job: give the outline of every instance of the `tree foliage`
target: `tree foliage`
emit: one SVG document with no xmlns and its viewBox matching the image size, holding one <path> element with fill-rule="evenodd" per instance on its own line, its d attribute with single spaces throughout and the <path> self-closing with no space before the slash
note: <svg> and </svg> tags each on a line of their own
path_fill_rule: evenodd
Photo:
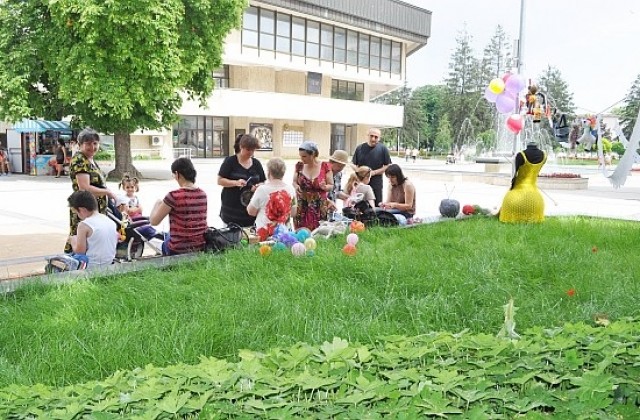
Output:
<svg viewBox="0 0 640 420">
<path fill-rule="evenodd" d="M 640 74 L 639 74 L 633 84 L 626 98 L 625 106 L 621 108 L 620 113 L 621 119 L 620 123 L 626 137 L 630 138 L 634 125 L 635 127 L 636 120 L 640 111 Z"/>
<path fill-rule="evenodd" d="M 77 125 L 88 125 L 106 133 L 116 133 L 116 173 L 132 170 L 129 133 L 139 128 L 154 129 L 170 126 L 175 120 L 184 95 L 199 99 L 203 104 L 213 88 L 212 71 L 220 66 L 223 43 L 228 32 L 239 24 L 246 1 L 242 0 L 115 0 L 31 0 L 6 0 L 0 10 L 0 51 L 6 59 L 0 70 L 0 118 L 13 122 L 25 117 L 39 117 L 58 119 L 66 115 L 73 115 Z"/>
<path fill-rule="evenodd" d="M 575 106 L 573 102 L 573 95 L 569 90 L 568 84 L 566 82 L 562 77 L 561 71 L 552 66 L 548 66 L 546 70 L 538 76 L 538 86 L 542 91 L 546 93 L 551 106 L 559 110 L 564 113 L 572 115 L 575 113 Z"/>
</svg>

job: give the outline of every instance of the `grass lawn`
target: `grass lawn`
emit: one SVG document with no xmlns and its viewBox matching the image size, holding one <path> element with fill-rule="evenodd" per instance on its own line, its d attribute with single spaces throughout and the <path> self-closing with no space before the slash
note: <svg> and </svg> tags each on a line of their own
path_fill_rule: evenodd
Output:
<svg viewBox="0 0 640 420">
<path fill-rule="evenodd" d="M 511 298 L 515 299 L 517 332 L 536 326 L 552 327 L 571 322 L 590 322 L 599 313 L 611 319 L 639 315 L 637 269 L 640 265 L 640 224 L 634 222 L 581 218 L 550 218 L 540 225 L 505 225 L 492 218 L 479 217 L 463 221 L 437 223 L 408 229 L 372 229 L 361 234 L 356 257 L 346 257 L 340 252 L 345 239 L 319 240 L 315 257 L 294 258 L 289 252 L 276 252 L 264 258 L 253 247 L 216 256 L 204 256 L 196 262 L 172 268 L 96 279 L 58 287 L 32 286 L 0 298 L 0 385 L 41 383 L 58 386 L 104 378 L 117 370 L 137 368 L 151 363 L 157 366 L 198 362 L 201 355 L 237 360 L 239 349 L 263 350 L 305 342 L 317 344 L 336 337 L 367 344 L 382 336 L 401 334 L 412 336 L 434 331 L 498 333 L 504 319 L 502 306 Z"/>
</svg>

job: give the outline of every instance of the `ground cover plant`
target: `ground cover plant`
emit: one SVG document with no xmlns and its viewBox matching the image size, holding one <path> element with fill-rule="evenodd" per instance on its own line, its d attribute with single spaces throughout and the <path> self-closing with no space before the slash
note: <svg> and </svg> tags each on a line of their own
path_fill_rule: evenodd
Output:
<svg viewBox="0 0 640 420">
<path fill-rule="evenodd" d="M 170 369 L 169 377 L 189 368 L 169 365 L 199 363 L 202 356 L 227 359 L 210 363 L 232 364 L 231 370 L 244 368 L 237 355 L 242 348 L 260 352 L 277 346 L 294 353 L 302 341 L 319 351 L 320 343 L 339 337 L 373 352 L 376 346 L 391 345 L 380 337 L 392 335 L 407 336 L 406 341 L 433 331 L 457 332 L 468 329 L 472 341 L 495 335 L 505 321 L 502 306 L 512 297 L 517 307 L 516 331 L 534 330 L 522 340 L 544 339 L 554 341 L 553 335 L 540 335 L 543 328 L 553 331 L 568 322 L 588 324 L 638 316 L 637 296 L 640 287 L 634 280 L 634 269 L 638 264 L 638 224 L 633 222 L 576 218 L 552 218 L 540 225 L 503 225 L 494 219 L 477 216 L 461 222 L 447 222 L 406 229 L 371 230 L 362 234 L 355 258 L 341 255 L 344 238 L 319 243 L 315 257 L 295 258 L 285 252 L 263 257 L 253 248 L 208 257 L 165 271 L 154 270 L 104 278 L 58 287 L 30 287 L 0 300 L 0 386 L 10 386 L 8 407 L 20 407 L 13 392 L 28 400 L 54 395 L 50 388 L 28 387 L 41 381 L 48 386 L 76 386 L 68 395 L 84 395 L 77 384 L 106 378 L 117 370 L 131 370 L 151 364 Z M 589 391 L 603 397 L 600 405 L 613 402 L 615 392 L 625 392 L 618 403 L 636 409 L 633 391 L 637 393 L 637 323 L 626 323 L 623 337 L 603 338 L 604 349 L 592 349 L 593 332 L 583 333 L 584 344 L 549 345 L 553 357 L 576 359 L 574 373 L 565 372 L 565 363 L 551 363 L 557 379 L 542 385 L 554 392 L 575 390 L 581 373 L 599 366 L 594 374 L 608 375 L 607 390 Z M 452 403 L 454 396 L 449 391 L 438 393 L 457 410 L 470 410 L 479 405 L 486 412 L 503 412 L 505 404 L 496 404 L 495 397 L 463 399 L 467 404 Z M 450 371 L 466 372 L 458 357 L 441 349 L 436 357 L 418 360 L 416 366 L 403 368 L 420 370 L 421 363 L 443 361 Z M 379 399 L 344 400 L 350 393 L 334 394 L 340 410 L 350 401 L 360 410 Z M 515 373 L 523 350 L 513 343 L 504 361 Z M 106 399 L 114 397 L 105 389 L 135 371 L 100 382 Z M 150 367 L 142 371 L 156 383 L 168 373 Z M 548 401 L 521 412 L 559 409 Z M 300 401 L 313 401 L 312 388 L 300 388 Z M 538 386 L 523 378 L 516 394 Z M 382 374 L 357 370 L 369 380 Z M 282 391 L 298 389 L 291 383 L 275 387 Z M 402 401 L 425 415 L 427 408 L 415 408 L 412 399 Z M 576 408 L 574 413 L 605 409 L 598 407 Z M 224 385 L 235 389 L 243 375 Z M 227 411 L 235 399 L 222 396 Z M 213 402 L 220 385 L 208 389 Z M 329 394 L 337 389 L 330 384 L 321 389 Z M 486 351 L 496 346 L 488 340 L 482 347 Z M 426 376 L 420 393 L 433 380 Z M 195 404 L 183 402 L 181 409 L 187 410 Z M 242 393 L 253 402 L 258 396 Z M 329 372 L 332 364 L 317 368 Z M 200 400 L 207 392 L 193 393 Z M 271 390 L 261 397 L 276 397 Z M 190 383 L 192 378 L 183 379 L 180 386 Z M 547 355 L 539 361 L 550 365 Z M 509 376 L 501 372 L 495 380 Z"/>
</svg>

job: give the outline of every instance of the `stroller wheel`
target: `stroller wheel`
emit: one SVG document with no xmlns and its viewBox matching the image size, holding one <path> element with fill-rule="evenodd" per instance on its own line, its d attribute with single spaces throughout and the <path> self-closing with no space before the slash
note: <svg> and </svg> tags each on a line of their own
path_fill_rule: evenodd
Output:
<svg viewBox="0 0 640 420">
<path fill-rule="evenodd" d="M 131 260 L 141 258 L 143 254 L 144 248 L 144 243 L 131 240 L 129 244 L 128 249 L 128 259 Z"/>
</svg>

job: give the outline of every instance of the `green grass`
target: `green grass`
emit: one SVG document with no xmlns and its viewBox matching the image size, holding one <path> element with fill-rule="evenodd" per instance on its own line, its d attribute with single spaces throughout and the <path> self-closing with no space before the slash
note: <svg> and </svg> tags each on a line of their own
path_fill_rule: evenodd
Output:
<svg viewBox="0 0 640 420">
<path fill-rule="evenodd" d="M 33 286 L 0 298 L 0 387 L 14 383 L 63 385 L 103 378 L 120 369 L 131 369 L 151 363 L 159 367 L 179 363 L 198 363 L 200 355 L 222 357 L 235 360 L 239 349 L 264 350 L 300 342 L 319 343 L 337 337 L 369 344 L 382 335 L 415 335 L 433 331 L 458 331 L 467 328 L 474 332 L 497 333 L 503 322 L 502 307 L 511 296 L 515 299 L 517 331 L 536 326 L 553 327 L 569 322 L 591 321 L 595 314 L 603 313 L 612 319 L 639 315 L 640 284 L 634 279 L 639 263 L 640 224 L 633 222 L 576 218 L 550 218 L 540 225 L 504 225 L 495 219 L 477 218 L 471 220 L 432 224 L 409 229 L 373 229 L 361 234 L 357 257 L 342 256 L 343 238 L 319 242 L 315 257 L 295 258 L 285 251 L 262 258 L 255 248 L 229 252 L 222 256 L 204 256 L 196 262 L 170 268 L 101 278 L 58 287 Z M 568 289 L 576 289 L 575 297 L 567 296 Z"/>
</svg>

